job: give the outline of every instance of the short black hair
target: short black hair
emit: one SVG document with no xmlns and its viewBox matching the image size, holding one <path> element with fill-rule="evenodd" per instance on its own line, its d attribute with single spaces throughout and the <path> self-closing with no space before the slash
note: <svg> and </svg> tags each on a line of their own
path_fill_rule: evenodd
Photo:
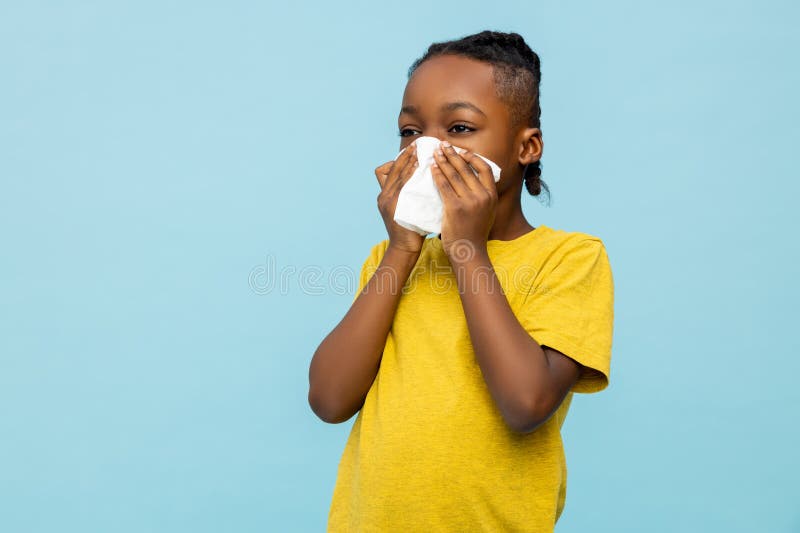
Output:
<svg viewBox="0 0 800 533">
<path fill-rule="evenodd" d="M 508 33 L 485 30 L 459 39 L 434 43 L 429 46 L 425 54 L 414 62 L 407 72 L 409 80 L 420 65 L 427 60 L 440 55 L 458 55 L 490 63 L 493 67 L 495 84 L 497 95 L 508 107 L 514 129 L 522 125 L 540 128 L 541 112 L 539 96 L 539 86 L 541 77 L 539 56 L 529 47 L 522 36 L 513 32 Z M 523 172 L 523 181 L 530 195 L 538 197 L 544 188 L 549 198 L 549 188 L 541 179 L 541 160 L 527 165 Z"/>
</svg>

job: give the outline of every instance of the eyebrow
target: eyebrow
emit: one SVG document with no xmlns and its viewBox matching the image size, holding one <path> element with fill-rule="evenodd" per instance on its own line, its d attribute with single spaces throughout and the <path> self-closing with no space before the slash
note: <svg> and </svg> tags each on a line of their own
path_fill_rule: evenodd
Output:
<svg viewBox="0 0 800 533">
<path fill-rule="evenodd" d="M 457 109 L 469 109 L 478 113 L 486 117 L 486 114 L 479 108 L 470 102 L 462 101 L 457 101 L 443 104 L 440 109 L 442 111 L 453 111 Z M 405 113 L 415 115 L 419 113 L 418 107 L 411 105 L 401 107 L 400 115 Z"/>
</svg>

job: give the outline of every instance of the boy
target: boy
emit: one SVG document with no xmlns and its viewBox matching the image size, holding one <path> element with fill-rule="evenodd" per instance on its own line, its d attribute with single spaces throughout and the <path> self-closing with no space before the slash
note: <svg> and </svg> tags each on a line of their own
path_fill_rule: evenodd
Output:
<svg viewBox="0 0 800 533">
<path fill-rule="evenodd" d="M 595 236 L 528 224 L 522 212 L 520 198 L 523 184 L 532 196 L 541 192 L 539 161 L 542 150 L 538 96 L 539 60 L 519 35 L 485 31 L 456 41 L 433 44 L 411 69 L 399 119 L 402 155 L 375 169 L 381 188 L 378 204 L 389 238 L 373 246 L 362 268 L 358 291 L 348 313 L 318 347 L 310 366 L 309 404 L 320 418 L 333 424 L 345 421 L 358 412 L 341 460 L 329 515 L 328 531 L 446 532 L 485 531 L 552 531 L 563 509 L 566 495 L 566 466 L 560 432 L 573 392 L 597 392 L 608 385 L 613 319 L 613 278 L 603 242 Z M 436 137 L 468 150 L 459 156 L 445 142 L 432 173 L 445 206 L 441 234 L 428 239 L 393 222 L 398 191 L 416 169 L 412 140 L 421 135 Z M 489 166 L 474 154 L 479 153 L 502 167 L 501 179 L 495 184 Z"/>
</svg>

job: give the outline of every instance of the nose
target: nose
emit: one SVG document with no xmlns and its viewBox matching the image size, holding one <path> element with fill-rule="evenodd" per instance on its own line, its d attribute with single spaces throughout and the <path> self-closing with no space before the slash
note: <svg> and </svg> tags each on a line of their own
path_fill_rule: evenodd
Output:
<svg viewBox="0 0 800 533">
<path fill-rule="evenodd" d="M 443 130 L 432 130 L 434 131 L 427 132 L 423 132 L 423 136 L 435 137 L 436 138 L 440 140 L 444 139 L 447 133 Z"/>
</svg>

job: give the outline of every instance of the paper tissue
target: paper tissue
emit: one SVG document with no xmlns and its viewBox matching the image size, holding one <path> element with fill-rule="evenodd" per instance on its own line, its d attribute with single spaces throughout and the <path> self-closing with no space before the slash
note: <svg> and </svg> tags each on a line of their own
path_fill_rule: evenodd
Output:
<svg viewBox="0 0 800 533">
<path fill-rule="evenodd" d="M 412 175 L 403 186 L 398 196 L 394 217 L 394 221 L 406 228 L 425 236 L 431 233 L 441 234 L 441 229 L 443 214 L 443 204 L 442 200 L 432 176 L 431 166 L 435 161 L 433 154 L 440 144 L 441 140 L 435 137 L 427 136 L 422 136 L 415 139 L 417 157 L 420 164 Z M 500 179 L 501 169 L 497 164 L 480 155 L 476 154 L 490 165 L 496 183 Z M 453 146 L 457 153 L 463 153 L 466 149 Z M 395 159 L 401 155 L 402 150 Z"/>
</svg>

